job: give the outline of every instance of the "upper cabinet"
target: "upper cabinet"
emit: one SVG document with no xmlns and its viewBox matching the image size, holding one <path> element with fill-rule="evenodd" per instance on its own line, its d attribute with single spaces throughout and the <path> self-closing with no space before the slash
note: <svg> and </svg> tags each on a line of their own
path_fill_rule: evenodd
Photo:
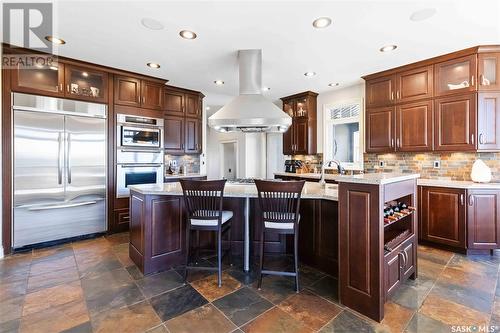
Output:
<svg viewBox="0 0 500 333">
<path fill-rule="evenodd" d="M 366 152 L 443 151 L 500 151 L 500 45 L 479 46 L 400 67 L 365 77 L 366 83 Z"/>
<path fill-rule="evenodd" d="M 300 154 L 315 154 L 316 152 L 317 129 L 316 110 L 317 105 L 316 103 L 317 93 L 308 91 L 303 93 L 298 94 L 282 98 L 283 104 L 283 111 L 292 117 L 292 124 L 287 131 L 283 135 L 283 154 L 287 155 Z"/>
<path fill-rule="evenodd" d="M 382 106 L 394 103 L 395 93 L 395 83 L 394 76 L 390 75 L 391 76 L 384 76 L 370 80 L 366 81 L 366 106 L 369 107 Z"/>
<path fill-rule="evenodd" d="M 138 107 L 160 110 L 163 108 L 163 85 L 160 83 L 138 79 L 131 77 L 120 76 L 116 75 L 114 83 L 114 104 Z"/>
<path fill-rule="evenodd" d="M 440 96 L 465 92 L 468 92 L 476 90 L 476 55 L 469 55 L 471 56 L 462 57 L 439 63 L 434 65 L 435 81 L 435 95 Z"/>
<path fill-rule="evenodd" d="M 401 103 L 423 99 L 432 97 L 433 91 L 433 69 L 431 65 L 419 68 L 405 71 L 396 75 L 396 85 L 397 89 L 396 94 L 396 102 Z"/>
<path fill-rule="evenodd" d="M 490 90 L 500 90 L 500 53 L 483 53 L 478 55 L 478 89 L 483 91 Z"/>
<path fill-rule="evenodd" d="M 63 97 L 65 92 L 64 87 L 64 64 L 60 63 L 52 63 L 51 66 L 33 67 L 34 66 L 27 67 L 20 65 L 16 68 L 12 70 L 11 81 L 12 89 L 13 91 L 52 96 L 59 97 Z"/>
<path fill-rule="evenodd" d="M 203 95 L 199 93 L 172 87 L 166 87 L 164 94 L 164 110 L 166 114 L 174 116 L 184 116 L 196 118 L 202 118 L 202 101 Z"/>
<path fill-rule="evenodd" d="M 71 65 L 65 65 L 65 76 L 66 90 L 65 95 L 80 99 L 97 102 L 107 102 L 107 97 L 108 74 L 105 72 L 95 70 L 83 67 Z"/>
</svg>

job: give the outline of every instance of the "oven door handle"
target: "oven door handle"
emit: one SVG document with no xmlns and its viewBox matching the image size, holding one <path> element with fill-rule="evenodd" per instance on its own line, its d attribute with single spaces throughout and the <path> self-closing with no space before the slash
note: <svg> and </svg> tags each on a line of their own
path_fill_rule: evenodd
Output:
<svg viewBox="0 0 500 333">
<path fill-rule="evenodd" d="M 135 164 L 131 163 L 133 164 L 121 164 L 119 165 L 123 168 L 136 167 L 160 167 L 163 165 L 161 164 Z"/>
<path fill-rule="evenodd" d="M 120 148 L 119 150 L 122 152 L 142 152 L 149 153 L 158 154 L 162 153 L 162 149 L 130 149 Z"/>
</svg>

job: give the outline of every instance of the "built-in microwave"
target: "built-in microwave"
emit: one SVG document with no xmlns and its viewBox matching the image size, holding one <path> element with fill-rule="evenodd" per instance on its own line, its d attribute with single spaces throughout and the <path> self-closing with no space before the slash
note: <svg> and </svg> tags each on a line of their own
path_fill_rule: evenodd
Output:
<svg viewBox="0 0 500 333">
<path fill-rule="evenodd" d="M 131 147 L 154 148 L 159 149 L 163 148 L 163 119 L 123 114 L 117 114 L 117 142 L 119 147 Z"/>
</svg>

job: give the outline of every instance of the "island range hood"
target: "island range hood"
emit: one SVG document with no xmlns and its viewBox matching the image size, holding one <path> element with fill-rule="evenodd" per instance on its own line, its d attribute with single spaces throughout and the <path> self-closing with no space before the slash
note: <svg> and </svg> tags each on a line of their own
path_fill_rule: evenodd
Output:
<svg viewBox="0 0 500 333">
<path fill-rule="evenodd" d="M 285 132 L 292 123 L 291 117 L 262 95 L 262 51 L 257 49 L 252 50 L 241 50 L 238 52 L 239 68 L 239 96 L 236 97 L 207 119 L 209 126 L 220 132 L 233 132 L 237 131 L 246 132 Z"/>
</svg>

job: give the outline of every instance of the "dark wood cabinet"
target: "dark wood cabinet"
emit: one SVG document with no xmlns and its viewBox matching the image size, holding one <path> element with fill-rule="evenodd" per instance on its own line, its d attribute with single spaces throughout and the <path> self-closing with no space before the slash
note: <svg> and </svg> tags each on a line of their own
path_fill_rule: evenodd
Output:
<svg viewBox="0 0 500 333">
<path fill-rule="evenodd" d="M 366 111 L 366 122 L 365 126 L 366 144 L 366 152 L 389 152 L 394 151 L 395 147 L 395 134 L 394 136 L 395 112 L 394 107 L 389 106 L 387 107 L 368 109 Z"/>
<path fill-rule="evenodd" d="M 428 100 L 423 101 L 403 104 L 396 107 L 396 151 L 431 151 L 433 148 L 433 133 L 432 135 L 433 122 L 432 101 Z"/>
<path fill-rule="evenodd" d="M 396 99 L 398 103 L 403 103 L 423 99 L 431 98 L 433 94 L 433 66 L 426 66 L 423 67 L 405 71 L 396 75 Z"/>
<path fill-rule="evenodd" d="M 23 92 L 33 94 L 38 94 L 57 97 L 64 97 L 64 63 L 52 63 L 52 66 L 35 67 L 29 66 L 29 67 L 18 64 L 17 68 L 13 69 L 11 72 L 11 90 L 17 92 Z"/>
<path fill-rule="evenodd" d="M 93 102 L 107 102 L 108 98 L 108 92 L 107 88 L 108 84 L 108 75 L 106 72 L 80 66 L 65 64 L 65 87 L 66 85 L 65 97 L 75 98 Z"/>
<path fill-rule="evenodd" d="M 141 80 L 136 78 L 120 76 L 115 76 L 114 86 L 115 84 L 114 97 L 114 104 L 138 107 L 159 110 L 163 109 L 163 85 L 160 83 L 152 82 L 145 80 Z"/>
<path fill-rule="evenodd" d="M 114 103 L 116 104 L 129 106 L 140 107 L 141 105 L 141 81 L 135 78 L 120 76 L 115 76 L 114 83 Z"/>
<path fill-rule="evenodd" d="M 185 117 L 165 116 L 164 119 L 164 145 L 165 153 L 172 154 L 180 154 L 184 153 L 184 143 L 185 139 L 184 135 L 185 129 Z"/>
<path fill-rule="evenodd" d="M 481 91 L 492 91 L 490 90 L 500 91 L 500 53 L 482 53 L 478 55 L 478 89 Z"/>
<path fill-rule="evenodd" d="M 187 117 L 191 117 L 200 118 L 202 115 L 201 105 L 200 98 L 198 94 L 186 94 L 185 97 L 185 102 L 186 106 L 185 111 Z"/>
<path fill-rule="evenodd" d="M 500 248 L 500 191 L 496 190 L 468 190 L 467 223 L 467 245 L 469 249 L 487 250 Z"/>
<path fill-rule="evenodd" d="M 478 94 L 477 128 L 478 140 L 477 144 L 478 150 L 500 150 L 500 92 L 482 92 Z"/>
<path fill-rule="evenodd" d="M 466 221 L 465 190 L 461 189 L 434 187 L 429 187 L 425 186 L 421 188 L 420 208 L 420 218 L 421 238 L 427 241 L 459 248 L 465 248 L 466 237 Z"/>
<path fill-rule="evenodd" d="M 166 114 L 176 116 L 184 116 L 184 107 L 185 103 L 184 98 L 184 93 L 176 90 L 165 89 L 164 96 L 164 110 Z"/>
<path fill-rule="evenodd" d="M 141 105 L 143 108 L 147 108 L 152 109 L 161 110 L 163 106 L 163 85 L 156 83 L 143 80 L 141 82 L 141 92 L 142 98 Z"/>
<path fill-rule="evenodd" d="M 178 88 L 169 86 L 165 89 L 164 96 L 164 110 L 166 114 L 176 116 L 184 116 L 194 118 L 202 118 L 202 101 L 203 95 L 199 93 Z"/>
<path fill-rule="evenodd" d="M 388 76 L 384 76 L 369 80 L 366 83 L 366 107 L 374 107 L 388 105 L 392 104 L 395 100 L 395 78 L 392 74 Z"/>
<path fill-rule="evenodd" d="M 476 91 L 476 55 L 468 55 L 470 56 L 461 57 L 438 63 L 434 65 L 434 88 L 435 96 L 441 96 L 453 94 Z"/>
<path fill-rule="evenodd" d="M 415 271 L 416 264 L 415 263 L 416 254 L 415 245 L 415 237 L 411 236 L 395 249 L 384 256 L 384 278 L 385 296 L 387 297 L 391 295 L 396 291 L 400 284 L 412 275 Z"/>
<path fill-rule="evenodd" d="M 185 120 L 185 153 L 201 153 L 201 120 L 196 118 L 192 118 L 186 117 Z"/>
<path fill-rule="evenodd" d="M 316 108 L 316 100 L 317 94 L 309 91 L 302 93 L 282 98 L 283 104 L 283 111 L 292 117 L 292 124 L 287 131 L 283 135 L 283 154 L 287 155 L 300 154 L 315 154 L 316 152 L 317 131 Z"/>
<path fill-rule="evenodd" d="M 435 122 L 434 145 L 434 149 L 440 151 L 462 151 L 475 150 L 476 130 L 476 94 L 465 94 L 467 95 L 453 96 L 439 98 L 434 101 Z"/>
</svg>

